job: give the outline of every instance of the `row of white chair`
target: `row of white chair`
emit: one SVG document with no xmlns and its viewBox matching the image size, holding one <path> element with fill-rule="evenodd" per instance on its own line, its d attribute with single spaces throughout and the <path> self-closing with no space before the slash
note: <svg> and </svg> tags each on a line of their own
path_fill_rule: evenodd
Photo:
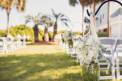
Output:
<svg viewBox="0 0 122 81">
<path fill-rule="evenodd" d="M 99 38 L 101 44 L 104 48 L 104 50 L 102 50 L 102 55 L 104 55 L 99 58 L 101 59 L 98 59 L 99 63 L 98 61 L 99 71 L 98 75 L 99 77 L 99 81 L 102 80 L 113 80 L 111 81 L 121 80 L 122 78 L 122 39 L 107 37 L 102 37 L 104 38 Z M 79 46 L 83 44 L 83 40 L 79 39 L 81 40 L 77 39 L 76 41 L 76 39 L 72 41 L 74 41 L 74 46 L 73 48 L 69 48 L 67 44 L 61 44 L 64 46 L 61 46 L 65 48 L 67 53 L 71 55 L 72 57 L 76 57 L 78 62 L 80 62 L 81 65 L 83 63 L 81 63 L 82 61 L 80 60 L 83 60 L 83 57 L 80 51 L 82 51 L 82 50 L 79 49 L 78 45 Z M 78 49 L 80 50 L 79 52 Z"/>
<path fill-rule="evenodd" d="M 101 43 L 106 49 L 106 53 L 108 53 L 108 55 L 112 58 L 108 59 L 111 60 L 111 64 L 112 62 L 111 67 L 110 65 L 110 62 L 106 61 L 108 60 L 104 58 L 104 60 L 101 60 L 100 58 L 99 63 L 99 80 L 108 80 L 108 79 L 113 81 L 117 81 L 115 80 L 120 81 L 122 78 L 122 39 L 118 38 L 112 38 L 108 37 L 110 38 L 100 38 Z M 104 71 L 104 75 L 102 74 Z M 108 68 L 109 66 L 110 66 L 110 68 Z M 103 53 L 104 55 L 104 52 Z"/>
<path fill-rule="evenodd" d="M 0 37 L 0 50 L 2 53 L 6 53 L 10 51 L 13 51 L 26 45 L 26 40 L 24 39 L 15 39 L 17 40 L 13 39 L 12 39 L 8 37 Z"/>
</svg>

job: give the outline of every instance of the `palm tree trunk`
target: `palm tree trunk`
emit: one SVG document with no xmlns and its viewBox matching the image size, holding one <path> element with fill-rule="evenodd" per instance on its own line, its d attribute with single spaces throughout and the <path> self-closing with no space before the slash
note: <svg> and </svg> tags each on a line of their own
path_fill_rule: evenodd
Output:
<svg viewBox="0 0 122 81">
<path fill-rule="evenodd" d="M 57 20 L 54 25 L 53 34 L 53 36 L 52 41 L 55 41 L 55 37 L 57 33 Z"/>
<path fill-rule="evenodd" d="M 84 36 L 84 6 L 82 6 L 82 36 Z"/>
<path fill-rule="evenodd" d="M 7 36 L 9 33 L 9 25 L 10 15 L 10 11 L 5 12 L 7 13 Z"/>
<path fill-rule="evenodd" d="M 45 27 L 44 32 L 43 40 L 44 42 L 48 41 L 47 34 L 48 36 L 48 27 Z"/>
<path fill-rule="evenodd" d="M 108 14 L 107 18 L 107 22 L 108 32 L 108 36 L 112 35 L 111 34 L 110 25 L 110 20 L 109 16 L 110 10 L 110 2 L 108 2 L 108 9 L 107 16 Z"/>
<path fill-rule="evenodd" d="M 38 29 L 38 25 L 37 24 L 33 27 L 34 35 L 34 42 L 39 42 L 38 35 L 39 30 Z"/>
</svg>

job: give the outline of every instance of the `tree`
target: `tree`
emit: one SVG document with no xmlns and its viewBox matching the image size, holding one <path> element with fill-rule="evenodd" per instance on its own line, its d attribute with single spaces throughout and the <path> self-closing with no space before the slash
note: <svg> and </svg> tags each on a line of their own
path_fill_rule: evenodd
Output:
<svg viewBox="0 0 122 81">
<path fill-rule="evenodd" d="M 9 26 L 10 14 L 13 6 L 16 6 L 16 9 L 19 11 L 24 11 L 25 7 L 25 0 L 0 0 L 0 7 L 1 7 L 6 10 L 7 18 L 7 33 L 9 33 L 9 29 L 8 28 Z"/>
<path fill-rule="evenodd" d="M 43 15 L 41 18 L 41 25 L 45 26 L 44 27 L 44 31 L 43 40 L 44 42 L 48 41 L 48 37 L 47 39 L 48 33 L 48 27 L 54 26 L 53 25 L 54 23 L 51 17 L 52 16 L 47 15 Z"/>
<path fill-rule="evenodd" d="M 39 37 L 38 39 L 39 33 L 38 35 L 39 31 L 38 25 L 42 24 L 39 22 L 41 22 L 41 18 L 42 16 L 39 12 L 36 16 L 32 16 L 30 15 L 26 16 L 26 21 L 25 19 L 26 24 L 30 22 L 31 22 L 35 25 L 33 26 L 34 36 L 34 42 L 39 42 Z"/>
<path fill-rule="evenodd" d="M 56 40 L 55 39 L 56 33 L 57 35 L 58 23 L 60 22 L 65 25 L 68 26 L 68 23 L 70 20 L 67 16 L 61 13 L 57 13 L 52 9 L 53 18 L 55 19 L 53 30 L 53 36 L 52 41 Z"/>
</svg>

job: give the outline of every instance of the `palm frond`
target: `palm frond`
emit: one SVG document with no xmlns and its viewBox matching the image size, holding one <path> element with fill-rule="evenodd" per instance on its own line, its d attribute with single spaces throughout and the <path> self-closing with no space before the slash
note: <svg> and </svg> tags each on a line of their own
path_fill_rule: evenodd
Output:
<svg viewBox="0 0 122 81">
<path fill-rule="evenodd" d="M 25 9 L 25 5 L 26 1 L 24 0 L 17 0 L 16 6 L 19 11 L 24 11 Z"/>
<path fill-rule="evenodd" d="M 28 22 L 32 22 L 29 20 L 25 20 L 25 24 L 30 23 Z"/>
<path fill-rule="evenodd" d="M 67 22 L 63 22 L 63 23 L 67 28 L 69 26 Z"/>
<path fill-rule="evenodd" d="M 62 14 L 61 13 L 60 17 L 64 17 L 66 15 Z"/>
<path fill-rule="evenodd" d="M 42 13 L 40 11 L 37 15 L 37 17 L 41 17 L 42 15 Z"/>
<path fill-rule="evenodd" d="M 40 24 L 43 25 L 45 25 L 45 27 L 49 27 L 53 25 L 54 22 L 53 21 L 50 15 L 43 15 L 41 18 Z"/>
<path fill-rule="evenodd" d="M 66 18 L 62 18 L 61 21 L 70 21 Z"/>
<path fill-rule="evenodd" d="M 103 0 L 69 0 L 69 4 L 72 6 L 76 6 L 80 1 L 80 3 L 82 6 L 87 6 L 93 3 L 98 3 L 102 1 L 105 1 Z"/>
<path fill-rule="evenodd" d="M 27 18 L 25 19 L 32 20 L 34 19 L 34 17 L 29 15 L 25 17 Z"/>
<path fill-rule="evenodd" d="M 29 23 L 30 22 L 34 22 L 34 17 L 29 15 L 25 17 L 25 24 Z"/>
<path fill-rule="evenodd" d="M 56 19 L 58 15 L 55 13 L 54 9 L 51 9 L 52 13 L 52 14 Z"/>
<path fill-rule="evenodd" d="M 69 4 L 72 6 L 74 6 L 79 3 L 78 2 L 77 0 L 69 0 Z"/>
</svg>

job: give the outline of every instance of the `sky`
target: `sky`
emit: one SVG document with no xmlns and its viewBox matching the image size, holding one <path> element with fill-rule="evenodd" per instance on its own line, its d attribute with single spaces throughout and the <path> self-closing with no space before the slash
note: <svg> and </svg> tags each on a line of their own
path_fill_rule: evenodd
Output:
<svg viewBox="0 0 122 81">
<path fill-rule="evenodd" d="M 71 25 L 76 27 L 81 25 L 80 21 L 81 19 L 81 10 L 82 12 L 81 7 L 82 6 L 78 5 L 74 7 L 70 6 L 68 2 L 68 0 L 27 0 L 26 4 L 26 8 L 24 12 L 19 13 L 18 11 L 17 13 L 17 10 L 13 8 L 10 16 L 10 26 L 13 26 L 17 24 L 23 24 L 25 20 L 25 16 L 28 15 L 35 15 L 39 13 L 39 12 L 47 14 L 51 14 L 51 10 L 52 8 L 58 13 L 60 12 L 66 15 L 71 19 L 73 24 Z M 6 14 L 5 10 L 0 10 L 0 29 L 5 29 L 6 27 L 6 20 L 7 22 L 6 18 Z M 74 29 L 78 29 L 80 28 L 76 28 Z"/>
<path fill-rule="evenodd" d="M 8 25 L 13 26 L 14 26 L 18 24 L 24 24 L 25 20 L 25 16 L 28 15 L 35 15 L 40 12 L 42 13 L 51 14 L 51 9 L 53 8 L 58 14 L 59 12 L 63 13 L 69 17 L 72 21 L 71 29 L 72 27 L 74 31 L 81 31 L 80 28 L 81 30 L 81 25 L 82 13 L 82 9 L 80 5 L 78 5 L 74 7 L 70 6 L 68 2 L 68 0 L 25 0 L 27 1 L 26 4 L 25 11 L 20 13 L 18 12 L 17 11 L 15 8 L 12 9 L 10 17 L 10 24 Z M 0 9 L 0 29 L 6 29 L 6 20 L 7 22 L 6 14 L 5 10 Z M 119 6 L 115 4 L 114 3 L 114 6 L 112 2 L 112 6 L 111 11 L 112 12 Z M 62 28 L 61 26 L 58 28 Z M 122 0 L 119 0 L 121 1 L 122 1 Z"/>
</svg>

